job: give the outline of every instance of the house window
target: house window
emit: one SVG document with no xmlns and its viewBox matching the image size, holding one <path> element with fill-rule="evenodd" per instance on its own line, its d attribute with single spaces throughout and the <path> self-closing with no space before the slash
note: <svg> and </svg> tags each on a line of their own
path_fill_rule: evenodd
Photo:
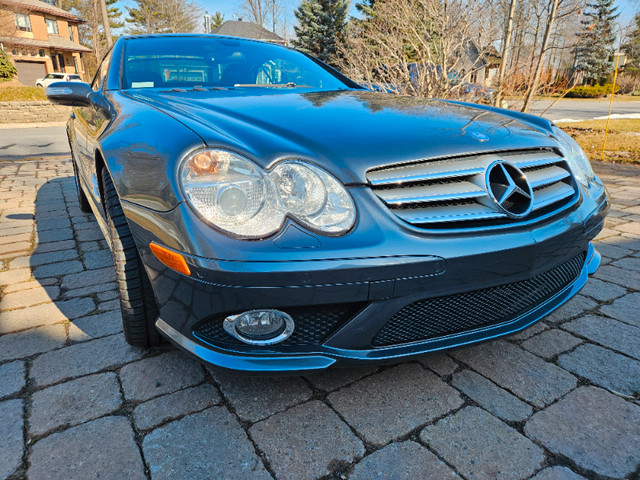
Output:
<svg viewBox="0 0 640 480">
<path fill-rule="evenodd" d="M 69 30 L 69 37 L 71 41 L 75 40 L 73 38 L 73 33 L 72 26 L 70 25 L 68 26 Z"/>
<path fill-rule="evenodd" d="M 17 29 L 21 31 L 31 32 L 32 30 L 30 20 L 30 18 L 28 14 L 15 13 L 15 21 Z"/>
<path fill-rule="evenodd" d="M 54 19 L 45 19 L 46 24 L 48 33 L 54 35 L 58 35 L 58 28 L 57 21 Z"/>
</svg>

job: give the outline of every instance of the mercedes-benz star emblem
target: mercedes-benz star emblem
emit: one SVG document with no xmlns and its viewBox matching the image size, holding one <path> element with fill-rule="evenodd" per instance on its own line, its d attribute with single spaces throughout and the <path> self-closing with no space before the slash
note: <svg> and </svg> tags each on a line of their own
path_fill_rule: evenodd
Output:
<svg viewBox="0 0 640 480">
<path fill-rule="evenodd" d="M 473 138 L 481 142 L 485 142 L 489 140 L 489 137 L 486 135 L 482 133 L 478 132 L 473 132 L 469 135 Z"/>
<path fill-rule="evenodd" d="M 493 201 L 498 207 L 502 211 L 512 218 L 521 218 L 529 214 L 533 206 L 533 192 L 531 186 L 523 172 L 512 164 L 502 160 L 498 160 L 487 167 L 485 179 L 487 191 Z"/>
</svg>

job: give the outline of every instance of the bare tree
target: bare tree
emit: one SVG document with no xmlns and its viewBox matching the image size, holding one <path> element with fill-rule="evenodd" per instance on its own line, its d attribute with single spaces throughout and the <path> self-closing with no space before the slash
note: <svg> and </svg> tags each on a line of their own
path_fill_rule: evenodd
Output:
<svg viewBox="0 0 640 480">
<path fill-rule="evenodd" d="M 501 58 L 497 82 L 497 90 L 494 99 L 494 105 L 500 106 L 503 94 L 503 87 L 504 79 L 509 53 L 510 53 L 511 39 L 513 27 L 513 20 L 516 4 L 516 0 L 511 0 L 510 5 L 507 22 L 503 39 L 503 45 Z"/>
<path fill-rule="evenodd" d="M 532 98 L 538 87 L 544 62 L 544 58 L 548 48 L 549 41 L 556 17 L 559 0 L 550 0 L 550 5 L 551 9 L 546 26 L 542 45 L 540 51 L 539 57 L 536 64 L 533 80 L 527 91 L 522 109 L 522 112 L 527 112 Z"/>
<path fill-rule="evenodd" d="M 374 2 L 373 15 L 365 20 L 352 22 L 341 48 L 341 66 L 343 71 L 358 81 L 373 88 L 381 88 L 394 93 L 446 98 L 474 97 L 478 92 L 468 90 L 469 81 L 484 69 L 485 64 L 482 59 L 493 39 L 484 26 L 482 12 L 487 2 L 468 2 L 464 0 L 398 0 Z"/>
<path fill-rule="evenodd" d="M 244 13 L 246 13 L 252 21 L 261 26 L 263 26 L 266 18 L 267 6 L 267 1 L 271 0 L 244 0 L 241 7 Z"/>
<path fill-rule="evenodd" d="M 283 15 L 287 1 L 288 0 L 243 0 L 240 6 L 242 13 L 255 23 L 264 27 L 268 26 L 274 34 L 275 33 Z"/>
<path fill-rule="evenodd" d="M 110 22 L 107 9 L 106 0 L 99 0 L 101 8 L 102 20 L 102 24 L 104 29 L 104 33 L 107 45 L 107 49 L 111 48 L 113 44 L 113 38 L 111 32 L 110 26 Z"/>
</svg>

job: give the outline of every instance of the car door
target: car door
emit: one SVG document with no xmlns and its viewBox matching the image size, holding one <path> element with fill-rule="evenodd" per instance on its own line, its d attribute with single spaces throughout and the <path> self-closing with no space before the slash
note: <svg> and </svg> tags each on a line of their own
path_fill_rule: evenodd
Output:
<svg viewBox="0 0 640 480">
<path fill-rule="evenodd" d="M 95 168 L 95 155 L 96 141 L 108 123 L 108 117 L 102 109 L 93 105 L 86 107 L 75 107 L 74 112 L 74 140 L 77 151 L 76 160 L 81 180 L 97 200 L 99 197 L 98 177 Z M 101 64 L 91 84 L 91 88 L 96 93 L 93 98 L 100 99 L 110 63 L 111 53 L 110 51 Z"/>
</svg>

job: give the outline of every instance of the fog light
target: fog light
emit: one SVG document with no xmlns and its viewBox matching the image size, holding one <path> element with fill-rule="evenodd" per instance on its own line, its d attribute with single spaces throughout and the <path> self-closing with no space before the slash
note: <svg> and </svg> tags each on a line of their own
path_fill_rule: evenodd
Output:
<svg viewBox="0 0 640 480">
<path fill-rule="evenodd" d="M 294 330 L 294 322 L 290 315 L 277 310 L 252 310 L 237 315 L 233 315 L 226 318 L 223 324 L 225 331 L 242 342 L 252 345 L 270 345 L 279 343 L 290 337 Z"/>
</svg>

